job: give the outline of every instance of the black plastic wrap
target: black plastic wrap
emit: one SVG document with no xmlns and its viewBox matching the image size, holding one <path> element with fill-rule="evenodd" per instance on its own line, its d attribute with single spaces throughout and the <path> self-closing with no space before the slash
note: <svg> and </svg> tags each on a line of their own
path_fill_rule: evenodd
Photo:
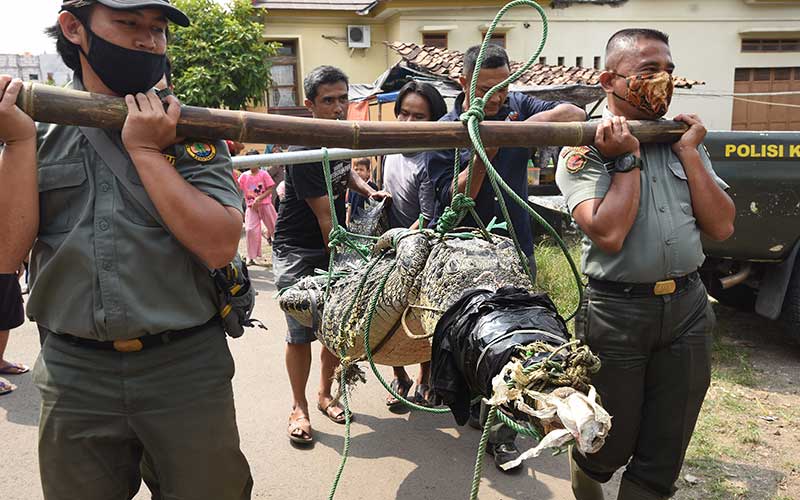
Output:
<svg viewBox="0 0 800 500">
<path fill-rule="evenodd" d="M 509 361 L 516 347 L 539 341 L 558 346 L 568 342 L 568 334 L 565 322 L 547 294 L 535 294 L 523 289 L 512 287 L 502 287 L 495 292 L 479 289 L 468 290 L 446 311 L 437 324 L 433 339 L 431 385 L 436 395 L 442 402 L 450 407 L 457 422 L 462 425 L 468 420 L 470 399 L 477 395 L 491 397 L 493 379 Z M 526 365 L 539 361 L 546 353 L 541 353 L 526 361 Z"/>
</svg>

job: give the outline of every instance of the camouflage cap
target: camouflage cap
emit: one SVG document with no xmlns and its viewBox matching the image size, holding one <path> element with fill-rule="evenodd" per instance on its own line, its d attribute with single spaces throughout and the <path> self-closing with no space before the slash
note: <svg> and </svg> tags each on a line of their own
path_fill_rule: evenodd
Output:
<svg viewBox="0 0 800 500">
<path fill-rule="evenodd" d="M 190 20 L 181 10 L 170 4 L 169 0 L 64 0 L 60 10 L 70 10 L 98 3 L 113 9 L 124 10 L 130 10 L 148 8 L 157 8 L 163 10 L 168 19 L 178 25 L 185 27 L 190 24 Z"/>
</svg>

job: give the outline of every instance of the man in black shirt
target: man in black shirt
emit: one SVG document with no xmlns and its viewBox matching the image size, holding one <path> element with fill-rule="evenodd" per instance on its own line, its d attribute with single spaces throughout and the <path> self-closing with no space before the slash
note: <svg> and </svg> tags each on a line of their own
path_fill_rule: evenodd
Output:
<svg viewBox="0 0 800 500">
<path fill-rule="evenodd" d="M 333 222 L 322 163 L 312 163 L 286 167 L 285 196 L 281 201 L 273 245 L 273 267 L 278 290 L 293 285 L 301 278 L 312 274 L 318 269 L 328 269 L 328 241 Z M 289 418 L 288 435 L 293 443 L 307 444 L 313 441 L 305 392 L 311 365 L 311 344 L 316 338 L 312 329 L 303 326 L 287 315 L 288 332 L 285 360 L 293 395 L 293 407 Z M 305 104 L 315 119 L 345 119 L 348 106 L 348 77 L 339 69 L 329 66 L 320 66 L 309 73 L 304 80 Z M 345 193 L 348 188 L 367 197 L 382 199 L 387 194 L 375 190 L 351 170 L 349 161 L 331 161 L 330 166 L 337 221 L 341 224 L 345 219 Z M 323 346 L 321 353 L 321 376 L 318 394 L 318 409 L 327 417 L 337 423 L 345 423 L 344 410 L 334 402 L 331 392 L 332 380 L 338 358 Z M 306 149 L 301 147 L 290 147 L 290 152 Z"/>
</svg>

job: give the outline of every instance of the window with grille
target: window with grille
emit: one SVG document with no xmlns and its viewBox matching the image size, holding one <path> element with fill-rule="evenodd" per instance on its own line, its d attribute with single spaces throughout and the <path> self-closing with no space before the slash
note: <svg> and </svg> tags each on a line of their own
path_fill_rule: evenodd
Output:
<svg viewBox="0 0 800 500">
<path fill-rule="evenodd" d="M 742 39 L 741 52 L 800 52 L 800 38 L 794 38 L 790 39 Z"/>
<path fill-rule="evenodd" d="M 448 48 L 448 38 L 447 33 L 423 33 L 423 45 L 446 49 Z"/>
<path fill-rule="evenodd" d="M 298 58 L 297 53 L 297 40 L 280 40 L 281 47 L 278 49 L 277 54 L 269 59 L 271 66 L 270 70 L 271 74 L 272 84 L 268 92 L 268 105 L 269 109 L 294 108 L 301 106 L 299 99 L 297 71 Z"/>
</svg>

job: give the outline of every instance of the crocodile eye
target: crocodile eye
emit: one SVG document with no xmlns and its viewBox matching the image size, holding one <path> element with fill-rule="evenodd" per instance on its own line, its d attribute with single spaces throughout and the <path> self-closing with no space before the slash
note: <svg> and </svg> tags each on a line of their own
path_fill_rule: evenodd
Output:
<svg viewBox="0 0 800 500">
<path fill-rule="evenodd" d="M 454 260 L 450 260 L 447 264 L 446 267 L 447 267 L 447 271 L 453 273 L 458 271 L 459 269 L 458 263 Z"/>
</svg>

